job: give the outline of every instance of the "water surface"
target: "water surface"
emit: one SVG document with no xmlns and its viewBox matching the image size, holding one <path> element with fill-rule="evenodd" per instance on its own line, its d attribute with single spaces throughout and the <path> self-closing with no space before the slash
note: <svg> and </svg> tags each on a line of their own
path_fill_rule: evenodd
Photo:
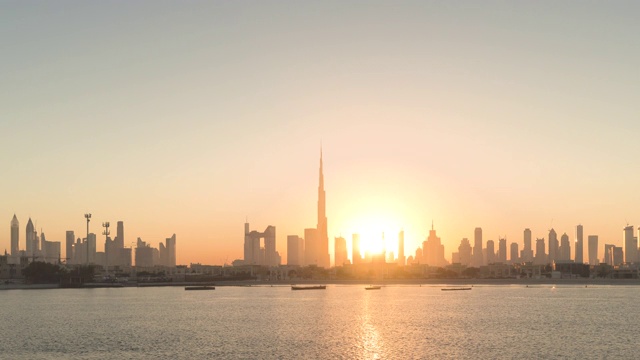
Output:
<svg viewBox="0 0 640 360">
<path fill-rule="evenodd" d="M 213 291 L 186 291 L 182 288 L 71 289 L 0 291 L 0 313 L 3 329 L 0 341 L 0 357 L 10 359 L 97 359 L 112 358 L 135 359 L 193 359 L 197 358 L 264 359 L 315 358 L 330 359 L 406 359 L 453 358 L 457 359 L 538 358 L 542 359 L 635 357 L 638 349 L 635 300 L 640 293 L 640 287 L 628 286 L 506 286 L 476 286 L 470 291 L 441 291 L 439 286 L 387 286 L 380 290 L 365 291 L 363 286 L 328 285 L 326 290 L 306 291 L 291 291 L 289 287 L 218 287 Z"/>
</svg>

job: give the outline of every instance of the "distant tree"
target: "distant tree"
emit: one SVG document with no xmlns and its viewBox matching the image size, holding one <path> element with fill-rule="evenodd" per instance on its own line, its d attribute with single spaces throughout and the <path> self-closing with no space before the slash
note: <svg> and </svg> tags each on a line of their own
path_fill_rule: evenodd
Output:
<svg viewBox="0 0 640 360">
<path fill-rule="evenodd" d="M 463 269 L 462 275 L 469 278 L 477 278 L 480 271 L 480 269 L 475 267 L 469 267 L 464 270 Z"/>
<path fill-rule="evenodd" d="M 52 264 L 39 261 L 34 261 L 27 266 L 23 271 L 23 275 L 28 283 L 40 284 L 47 283 L 59 283 L 62 277 L 66 275 L 67 273 L 65 269 L 56 264 Z"/>
</svg>

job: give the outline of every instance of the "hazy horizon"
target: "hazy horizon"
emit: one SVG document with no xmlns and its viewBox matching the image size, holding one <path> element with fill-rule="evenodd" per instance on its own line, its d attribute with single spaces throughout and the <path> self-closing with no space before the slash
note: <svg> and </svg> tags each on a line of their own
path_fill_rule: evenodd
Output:
<svg viewBox="0 0 640 360">
<path fill-rule="evenodd" d="M 503 237 L 522 246 L 523 230 L 530 227 L 533 238 L 545 237 L 550 227 L 574 240 L 575 225 L 584 225 L 585 260 L 587 235 L 599 235 L 599 259 L 605 243 L 621 246 L 624 225 L 640 226 L 640 196 L 636 183 L 640 170 L 634 164 L 640 149 L 637 95 L 640 91 L 640 25 L 636 19 L 640 3 L 500 2 L 217 2 L 36 2 L 10 1 L 0 4 L 1 79 L 0 164 L 0 245 L 9 250 L 10 222 L 15 212 L 20 222 L 20 248 L 24 249 L 24 230 L 29 216 L 49 240 L 60 241 L 64 252 L 65 230 L 74 230 L 77 237 L 85 237 L 85 212 L 92 212 L 91 231 L 98 234 L 98 251 L 104 248 L 101 223 L 124 221 L 127 247 L 138 237 L 153 245 L 176 233 L 178 264 L 217 264 L 242 258 L 245 217 L 256 231 L 276 225 L 277 249 L 286 264 L 286 235 L 304 236 L 304 228 L 315 227 L 319 152 L 322 143 L 330 255 L 333 263 L 333 238 L 342 235 L 350 242 L 351 234 L 384 234 L 389 241 L 405 230 L 405 256 L 412 255 L 428 234 L 433 219 L 448 261 L 464 236 L 472 241 L 474 227 L 483 227 L 483 241 Z"/>
</svg>

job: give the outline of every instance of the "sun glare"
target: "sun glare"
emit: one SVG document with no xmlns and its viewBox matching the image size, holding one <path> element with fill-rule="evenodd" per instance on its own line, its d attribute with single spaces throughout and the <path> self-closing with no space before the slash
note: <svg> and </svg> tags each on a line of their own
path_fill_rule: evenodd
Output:
<svg viewBox="0 0 640 360">
<path fill-rule="evenodd" d="M 388 253 L 397 249 L 398 238 L 398 232 L 402 230 L 401 226 L 397 222 L 393 217 L 387 214 L 369 214 L 358 219 L 353 222 L 352 232 L 360 235 L 360 251 L 363 258 L 368 253 L 371 255 L 380 254 L 384 251 Z"/>
</svg>

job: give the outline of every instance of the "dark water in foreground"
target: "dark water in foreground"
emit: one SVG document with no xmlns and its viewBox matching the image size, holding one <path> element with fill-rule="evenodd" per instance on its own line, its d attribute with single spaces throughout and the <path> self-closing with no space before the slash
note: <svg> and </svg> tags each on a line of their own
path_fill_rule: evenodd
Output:
<svg viewBox="0 0 640 360">
<path fill-rule="evenodd" d="M 470 291 L 441 291 L 439 287 L 389 286 L 377 291 L 365 291 L 363 286 L 329 286 L 323 291 L 291 291 L 289 287 L 218 287 L 213 291 L 186 291 L 182 288 L 11 290 L 0 292 L 0 316 L 1 322 L 0 359 L 103 359 L 110 358 L 133 359 L 289 359 L 293 358 L 352 359 L 436 359 L 449 358 L 462 359 L 527 358 L 551 359 L 568 358 L 635 358 L 640 356 L 640 342 L 637 329 L 640 287 L 628 286 L 537 286 L 476 286 Z"/>
</svg>

